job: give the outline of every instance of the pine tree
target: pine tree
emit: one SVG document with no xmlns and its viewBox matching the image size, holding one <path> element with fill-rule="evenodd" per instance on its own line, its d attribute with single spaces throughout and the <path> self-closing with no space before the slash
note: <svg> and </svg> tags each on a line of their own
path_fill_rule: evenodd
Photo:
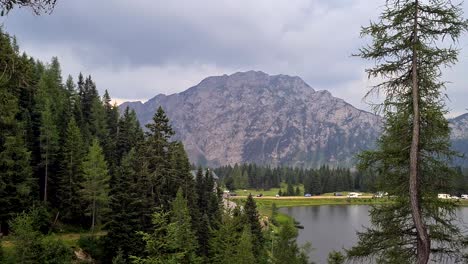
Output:
<svg viewBox="0 0 468 264">
<path fill-rule="evenodd" d="M 87 202 L 89 214 L 91 215 L 91 230 L 94 232 L 96 226 L 100 221 L 104 212 L 106 211 L 109 200 L 109 182 L 110 178 L 106 162 L 101 148 L 97 139 L 94 139 L 92 144 L 89 149 L 89 151 L 82 164 L 84 180 L 82 183 L 82 190 L 80 190 L 83 199 Z"/>
<path fill-rule="evenodd" d="M 118 134 L 119 111 L 117 105 L 112 105 L 110 96 L 106 90 L 102 100 L 103 101 L 106 123 L 107 131 L 107 135 L 104 139 L 104 152 L 112 172 L 116 166 L 120 163 L 120 157 L 117 156 L 116 141 Z"/>
<path fill-rule="evenodd" d="M 256 263 L 256 259 L 255 259 L 253 251 L 252 236 L 250 232 L 250 227 L 246 226 L 243 231 L 239 241 L 236 247 L 236 253 L 235 255 L 236 263 L 245 264 L 247 264 Z"/>
<path fill-rule="evenodd" d="M 146 243 L 146 251 L 148 256 L 144 258 L 134 257 L 134 263 L 141 264 L 166 263 L 170 264 L 187 263 L 201 263 L 201 259 L 196 254 L 196 239 L 194 233 L 191 228 L 191 220 L 186 200 L 183 196 L 183 192 L 180 188 L 177 193 L 176 198 L 172 203 L 172 209 L 170 213 L 158 212 L 153 215 L 153 221 L 154 229 L 151 234 L 144 233 L 143 238 Z"/>
<path fill-rule="evenodd" d="M 95 97 L 92 102 L 91 106 L 91 110 L 89 119 L 90 131 L 93 136 L 98 138 L 101 144 L 105 144 L 108 137 L 108 133 L 109 133 L 107 125 L 107 118 L 104 106 L 101 101 L 99 97 Z"/>
<path fill-rule="evenodd" d="M 62 147 L 62 158 L 60 176 L 58 187 L 58 207 L 62 216 L 65 221 L 72 221 L 78 219 L 82 212 L 79 192 L 81 180 L 83 180 L 82 169 L 83 156 L 85 155 L 84 146 L 81 133 L 73 117 L 72 117 L 68 125 L 63 146 Z"/>
<path fill-rule="evenodd" d="M 59 137 L 51 109 L 51 106 L 48 99 L 45 102 L 44 108 L 41 112 L 40 142 L 41 152 L 41 164 L 43 168 L 44 177 L 43 178 L 43 201 L 48 202 L 48 197 L 49 191 L 48 189 L 50 181 L 51 176 L 54 178 L 54 175 L 51 175 L 51 166 L 56 160 L 57 153 L 59 148 L 58 143 Z"/>
<path fill-rule="evenodd" d="M 283 263 L 300 264 L 304 264 L 308 263 L 308 258 L 304 251 L 299 248 L 296 241 L 297 235 L 297 231 L 292 222 L 288 221 L 282 225 L 280 229 L 277 237 L 274 242 L 274 247 L 272 263 L 276 263 L 278 264 Z"/>
<path fill-rule="evenodd" d="M 140 236 L 136 232 L 143 230 L 143 226 L 140 220 L 141 216 L 136 209 L 140 207 L 140 194 L 141 190 L 138 190 L 136 183 L 138 176 L 135 167 L 137 157 L 135 150 L 131 150 L 122 160 L 121 164 L 116 170 L 115 177 L 110 187 L 110 202 L 109 207 L 111 211 L 110 220 L 107 226 L 107 235 L 105 239 L 105 246 L 107 259 L 110 259 L 116 252 L 120 251 L 123 259 L 127 260 L 130 255 L 140 256 L 144 247 Z"/>
<path fill-rule="evenodd" d="M 169 235 L 169 242 L 171 246 L 178 254 L 174 257 L 175 263 L 184 263 L 188 264 L 193 263 L 200 263 L 201 259 L 196 254 L 197 245 L 195 233 L 193 232 L 191 222 L 187 201 L 183 196 L 182 188 L 179 188 L 175 199 L 172 203 L 171 220 L 171 224 L 168 229 Z"/>
<path fill-rule="evenodd" d="M 259 213 L 258 215 L 257 207 L 252 195 L 249 195 L 244 206 L 244 210 L 245 224 L 249 226 L 251 231 L 252 236 L 253 252 L 257 259 L 261 258 L 264 253 L 263 250 L 264 238 L 262 232 L 262 228 L 260 224 Z"/>
<path fill-rule="evenodd" d="M 238 228 L 235 223 L 236 219 L 227 211 L 222 217 L 222 222 L 218 229 L 212 231 L 212 239 L 210 239 L 210 260 L 215 264 L 233 264 L 237 263 L 236 248 L 239 243 L 239 237 Z"/>
<path fill-rule="evenodd" d="M 17 135 L 4 137 L 4 142 L 0 152 L 0 199 L 1 203 L 0 210 L 0 232 L 8 235 L 8 222 L 13 216 L 29 207 L 36 196 L 34 193 L 34 185 L 37 184 L 32 177 L 32 170 L 29 163 L 30 161 L 30 154 L 25 147 L 24 142 L 19 133 Z"/>
<path fill-rule="evenodd" d="M 427 263 L 432 251 L 435 257 L 446 258 L 456 258 L 460 255 L 459 230 L 453 223 L 454 217 L 454 204 L 437 200 L 437 192 L 447 190 L 453 171 L 446 165 L 451 156 L 448 121 L 443 117 L 446 112 L 442 93 L 446 83 L 439 80 L 441 73 L 441 68 L 452 65 L 457 59 L 458 50 L 443 43 L 445 39 L 457 40 L 468 27 L 468 22 L 462 18 L 462 11 L 460 5 L 454 5 L 449 1 L 389 0 L 378 22 L 362 29 L 362 35 L 373 37 L 370 46 L 361 49 L 359 56 L 378 62 L 375 67 L 367 70 L 370 77 L 380 77 L 385 80 L 373 89 L 386 95 L 381 108 L 385 118 L 384 132 L 379 141 L 377 150 L 363 153 L 360 157 L 360 167 L 379 173 L 380 180 L 379 189 L 387 191 L 391 195 L 398 196 L 394 204 L 372 208 L 371 213 L 373 226 L 359 235 L 360 243 L 349 252 L 350 256 L 359 259 L 375 257 L 379 263 Z"/>
<path fill-rule="evenodd" d="M 143 139 L 143 132 L 141 129 L 134 110 L 130 111 L 128 106 L 124 111 L 123 116 L 119 119 L 118 124 L 116 139 L 116 158 L 118 165 L 123 156 L 130 151 L 131 148 L 138 146 Z"/>
<path fill-rule="evenodd" d="M 142 147 L 147 164 L 148 171 L 151 177 L 151 183 L 152 195 L 156 204 L 161 205 L 167 210 L 170 206 L 170 202 L 174 199 L 177 189 L 171 188 L 171 186 L 175 186 L 170 174 L 170 155 L 169 151 L 170 145 L 170 140 L 174 133 L 169 123 L 169 120 L 164 111 L 160 106 L 153 117 L 153 122 L 146 125 L 149 131 L 146 134 L 146 138 L 145 143 Z"/>
<path fill-rule="evenodd" d="M 32 179 L 32 169 L 30 165 L 31 158 L 31 154 L 27 148 L 23 131 L 25 125 L 30 126 L 32 122 L 23 118 L 25 122 L 23 124 L 16 118 L 22 115 L 20 106 L 21 100 L 20 96 L 25 90 L 24 82 L 29 79 L 20 67 L 18 51 L 9 35 L 0 30 L 0 72 L 0 106 L 0 212 L 0 232 L 8 234 L 8 222 L 13 215 L 24 210 L 30 205 L 33 200 L 38 198 L 37 189 L 37 182 Z M 32 128 L 28 128 L 26 136 L 30 136 Z M 10 67 L 15 64 L 19 68 Z"/>
</svg>

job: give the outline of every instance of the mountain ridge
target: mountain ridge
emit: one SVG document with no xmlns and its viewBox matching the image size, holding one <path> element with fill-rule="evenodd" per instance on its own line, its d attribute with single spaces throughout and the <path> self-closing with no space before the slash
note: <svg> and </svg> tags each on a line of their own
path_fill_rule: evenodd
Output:
<svg viewBox="0 0 468 264">
<path fill-rule="evenodd" d="M 261 71 L 247 71 L 208 77 L 184 91 L 168 95 L 159 94 L 144 103 L 140 101 L 123 103 L 120 108 L 122 112 L 127 106 L 135 110 L 142 126 L 150 121 L 157 107 L 162 106 L 170 119 L 176 134 L 174 139 L 183 141 L 191 162 L 202 165 L 217 166 L 239 163 L 253 163 L 276 166 L 281 165 L 307 167 L 315 167 L 325 164 L 333 166 L 350 167 L 354 164 L 353 156 L 359 152 L 373 147 L 382 127 L 382 117 L 356 107 L 324 90 L 315 90 L 299 77 L 280 74 L 276 75 L 269 75 Z M 463 122 L 460 128 L 462 132 Z"/>
</svg>

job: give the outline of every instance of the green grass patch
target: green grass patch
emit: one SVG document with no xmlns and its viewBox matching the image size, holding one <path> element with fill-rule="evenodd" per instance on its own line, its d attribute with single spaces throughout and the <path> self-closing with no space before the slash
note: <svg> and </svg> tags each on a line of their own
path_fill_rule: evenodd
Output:
<svg viewBox="0 0 468 264">
<path fill-rule="evenodd" d="M 259 208 L 271 208 L 272 204 L 274 203 L 279 207 L 309 206 L 332 205 L 369 205 L 390 203 L 393 201 L 390 199 L 382 198 L 378 199 L 366 198 L 354 198 L 350 199 L 344 198 L 325 198 L 321 199 L 313 198 L 295 198 L 287 199 L 265 198 L 260 199 L 255 199 L 256 203 Z M 234 201 L 238 200 L 242 201 L 244 199 L 231 199 Z"/>
<path fill-rule="evenodd" d="M 263 194 L 263 196 L 270 196 L 274 197 L 278 194 L 280 190 L 284 193 L 287 189 L 287 184 L 283 182 L 282 184 L 281 182 L 281 188 L 271 188 L 267 190 L 261 189 L 238 189 L 234 191 L 237 195 L 242 196 L 247 196 L 251 193 L 254 197 L 255 196 L 259 194 Z M 293 187 L 295 191 L 298 186 L 300 190 L 300 196 L 304 196 L 304 188 L 303 184 L 298 184 L 300 185 L 294 185 Z"/>
</svg>

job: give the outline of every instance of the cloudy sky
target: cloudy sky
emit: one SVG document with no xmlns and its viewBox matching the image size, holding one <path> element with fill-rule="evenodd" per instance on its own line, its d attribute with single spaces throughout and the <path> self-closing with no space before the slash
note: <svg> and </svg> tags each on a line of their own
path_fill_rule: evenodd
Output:
<svg viewBox="0 0 468 264">
<path fill-rule="evenodd" d="M 6 31 L 17 36 L 21 48 L 34 57 L 48 62 L 53 55 L 59 57 L 64 75 L 72 74 L 75 78 L 79 72 L 92 75 L 100 91 L 108 89 L 112 97 L 120 100 L 147 100 L 160 93 L 169 94 L 182 91 L 198 83 L 207 76 L 229 74 L 239 71 L 260 70 L 270 74 L 284 74 L 300 76 L 316 90 L 328 89 L 335 96 L 342 98 L 360 108 L 368 110 L 369 106 L 362 99 L 370 83 L 363 71 L 370 64 L 356 57 L 350 57 L 366 41 L 359 38 L 360 27 L 378 16 L 385 0 L 184 0 L 79 0 L 59 0 L 52 15 L 34 16 L 30 10 L 22 9 L 12 11 L 8 16 L 0 19 Z M 458 45 L 463 48 L 456 66 L 445 71 L 445 78 L 452 82 L 448 87 L 449 102 L 447 103 L 453 116 L 466 112 L 468 107 L 468 37 L 464 36 Z M 463 5 L 468 14 L 468 3 Z"/>
</svg>

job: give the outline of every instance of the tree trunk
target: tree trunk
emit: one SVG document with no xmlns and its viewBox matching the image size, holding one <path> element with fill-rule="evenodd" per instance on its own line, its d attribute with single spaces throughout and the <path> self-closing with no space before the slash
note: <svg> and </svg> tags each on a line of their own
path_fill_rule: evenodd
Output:
<svg viewBox="0 0 468 264">
<path fill-rule="evenodd" d="M 419 148 L 420 142 L 420 128 L 419 89 L 417 65 L 418 58 L 417 54 L 418 34 L 418 11 L 419 1 L 415 0 L 413 41 L 412 70 L 412 92 L 413 114 L 413 119 L 412 140 L 410 152 L 410 168 L 409 191 L 412 215 L 413 220 L 417 233 L 417 264 L 424 264 L 428 263 L 430 252 L 430 240 L 427 231 L 427 229 L 422 218 L 420 200 L 421 195 L 420 190 L 420 179 L 419 170 L 420 152 Z"/>
</svg>

